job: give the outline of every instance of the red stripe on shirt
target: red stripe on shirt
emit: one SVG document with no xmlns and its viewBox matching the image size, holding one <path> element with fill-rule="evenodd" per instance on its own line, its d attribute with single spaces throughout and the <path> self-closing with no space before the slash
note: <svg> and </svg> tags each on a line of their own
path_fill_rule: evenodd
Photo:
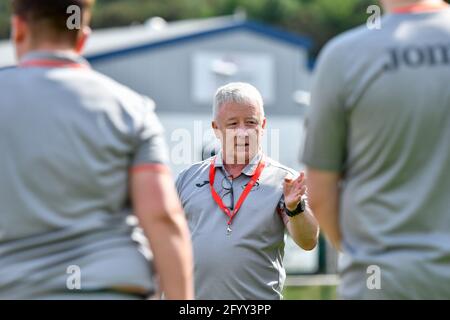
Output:
<svg viewBox="0 0 450 320">
<path fill-rule="evenodd" d="M 441 3 L 431 3 L 413 4 L 393 9 L 392 12 L 401 14 L 404 13 L 416 13 L 429 12 L 438 11 L 446 9 L 450 7 L 447 3 L 443 2 L 439 2 Z"/>
<path fill-rule="evenodd" d="M 85 64 L 60 61 L 50 60 L 32 60 L 30 61 L 26 61 L 19 64 L 20 67 L 38 67 L 59 68 L 67 68 L 84 69 L 88 69 L 89 67 Z"/>
<path fill-rule="evenodd" d="M 130 171 L 131 172 L 133 173 L 149 171 L 161 173 L 169 173 L 171 172 L 170 168 L 166 165 L 162 164 L 139 164 L 141 165 L 136 165 L 131 168 Z"/>
</svg>

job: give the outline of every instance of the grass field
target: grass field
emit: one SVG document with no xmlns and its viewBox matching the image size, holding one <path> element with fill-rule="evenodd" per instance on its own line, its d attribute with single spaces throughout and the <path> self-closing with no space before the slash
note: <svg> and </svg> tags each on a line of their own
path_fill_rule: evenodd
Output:
<svg viewBox="0 0 450 320">
<path fill-rule="evenodd" d="M 333 300 L 337 299 L 337 294 L 335 286 L 307 286 L 303 287 L 286 287 L 283 293 L 285 300 Z"/>
</svg>

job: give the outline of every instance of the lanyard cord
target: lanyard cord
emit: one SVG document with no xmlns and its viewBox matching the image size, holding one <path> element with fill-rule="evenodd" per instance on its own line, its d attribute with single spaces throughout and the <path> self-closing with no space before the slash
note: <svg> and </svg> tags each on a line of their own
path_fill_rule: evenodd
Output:
<svg viewBox="0 0 450 320">
<path fill-rule="evenodd" d="M 216 172 L 215 163 L 216 157 L 211 162 L 209 176 L 211 193 L 213 198 L 223 212 L 227 215 L 229 219 L 227 224 L 231 225 L 233 220 L 236 215 L 253 187 L 256 183 L 260 176 L 265 166 L 264 160 L 261 160 L 256 169 L 255 172 L 239 198 L 236 206 L 233 211 L 232 211 L 224 205 L 223 201 L 214 189 L 215 173 Z"/>
</svg>

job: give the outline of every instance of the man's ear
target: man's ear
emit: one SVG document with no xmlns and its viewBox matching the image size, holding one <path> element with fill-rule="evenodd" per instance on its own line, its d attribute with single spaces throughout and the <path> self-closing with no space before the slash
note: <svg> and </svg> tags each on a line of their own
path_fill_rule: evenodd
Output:
<svg viewBox="0 0 450 320">
<path fill-rule="evenodd" d="M 81 31 L 82 32 L 79 32 L 75 48 L 75 51 L 79 54 L 81 54 L 91 33 L 92 32 L 89 26 L 84 26 Z"/>
<path fill-rule="evenodd" d="M 211 124 L 211 126 L 213 130 L 216 137 L 217 138 L 220 140 L 222 139 L 220 139 L 221 137 L 221 133 L 216 122 L 214 121 L 212 121 Z"/>
<path fill-rule="evenodd" d="M 13 15 L 11 18 L 11 39 L 16 46 L 23 43 L 26 39 L 29 30 L 28 25 L 25 20 L 25 19 L 17 15 Z"/>
<path fill-rule="evenodd" d="M 265 129 L 266 127 L 266 118 L 264 117 L 262 125 L 262 128 Z"/>
</svg>

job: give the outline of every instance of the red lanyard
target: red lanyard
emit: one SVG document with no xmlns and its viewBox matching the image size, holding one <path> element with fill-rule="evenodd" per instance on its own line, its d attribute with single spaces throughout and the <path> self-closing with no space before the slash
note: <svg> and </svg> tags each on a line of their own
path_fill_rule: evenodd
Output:
<svg viewBox="0 0 450 320">
<path fill-rule="evenodd" d="M 214 188 L 215 174 L 216 169 L 215 167 L 215 163 L 216 157 L 211 162 L 209 176 L 209 180 L 212 196 L 215 201 L 222 210 L 229 218 L 227 225 L 230 226 L 234 217 L 235 217 L 243 203 L 247 197 L 253 187 L 256 183 L 260 176 L 265 166 L 264 160 L 261 160 L 256 169 L 250 181 L 245 188 L 241 195 L 233 212 L 229 211 L 231 210 L 225 206 L 221 198 L 217 193 Z M 229 233 L 232 230 L 228 229 Z"/>
<path fill-rule="evenodd" d="M 392 11 L 395 13 L 418 13 L 425 12 L 438 11 L 444 9 L 449 8 L 448 4 L 444 2 L 439 2 L 441 3 L 434 3 L 414 4 L 397 8 Z"/>
<path fill-rule="evenodd" d="M 59 68 L 63 67 L 72 68 L 90 68 L 86 65 L 81 63 L 63 61 L 51 60 L 30 60 L 19 64 L 20 67 L 40 67 Z"/>
</svg>

